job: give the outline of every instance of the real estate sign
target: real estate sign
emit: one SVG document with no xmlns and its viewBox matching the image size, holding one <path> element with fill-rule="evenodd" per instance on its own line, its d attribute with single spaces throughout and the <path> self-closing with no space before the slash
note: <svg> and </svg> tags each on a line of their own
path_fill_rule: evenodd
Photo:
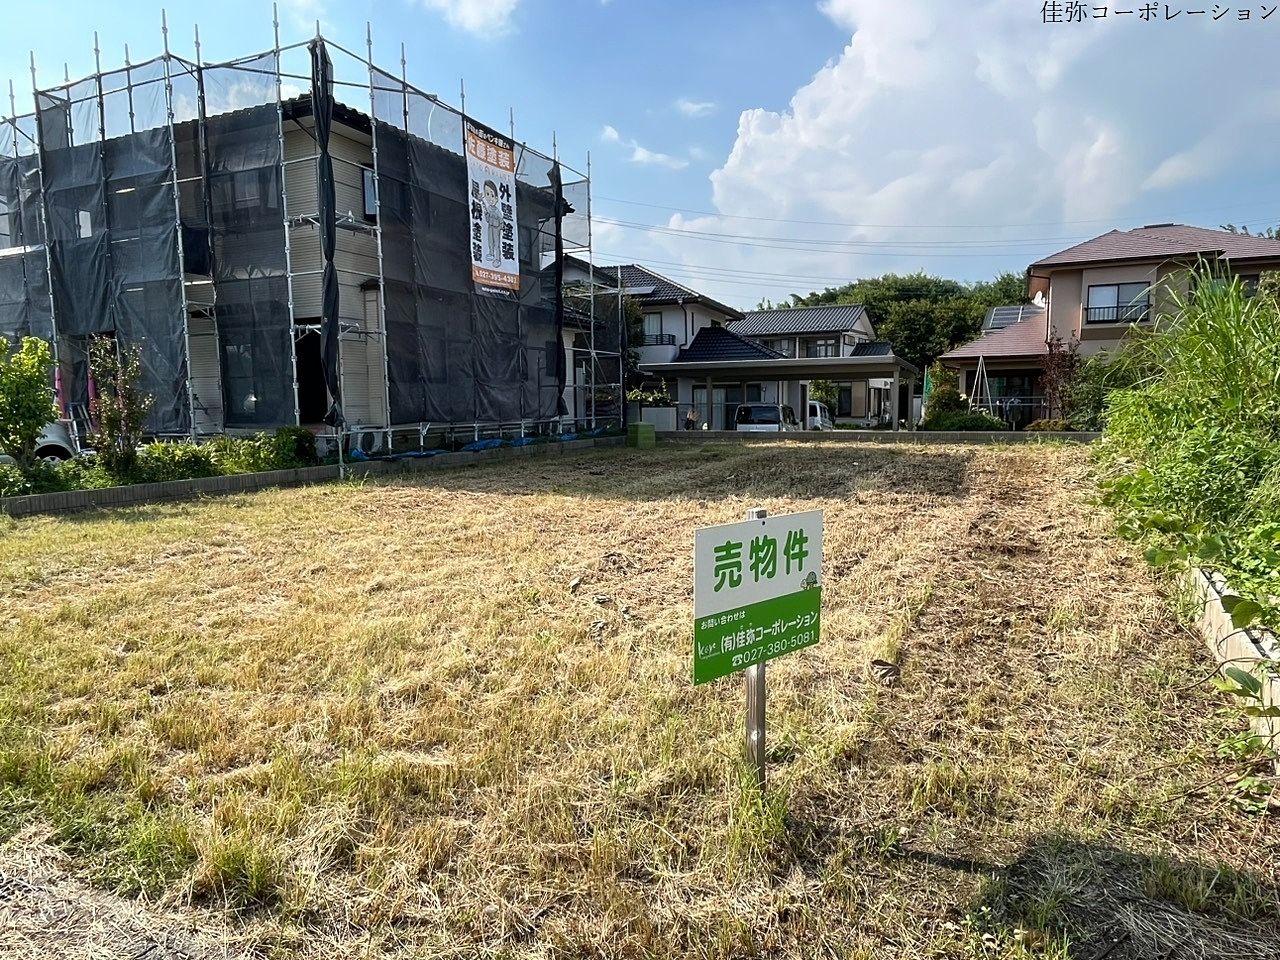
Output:
<svg viewBox="0 0 1280 960">
<path fill-rule="evenodd" d="M 821 595 L 822 511 L 812 511 L 699 529 L 695 532 L 694 559 L 694 684 L 707 682 L 816 643 L 819 638 Z"/>
<path fill-rule="evenodd" d="M 479 293 L 500 293 L 505 296 L 520 291 L 519 252 L 516 212 L 516 164 L 514 141 L 467 119 L 465 123 L 465 144 L 469 184 L 470 242 L 473 280 Z"/>
</svg>

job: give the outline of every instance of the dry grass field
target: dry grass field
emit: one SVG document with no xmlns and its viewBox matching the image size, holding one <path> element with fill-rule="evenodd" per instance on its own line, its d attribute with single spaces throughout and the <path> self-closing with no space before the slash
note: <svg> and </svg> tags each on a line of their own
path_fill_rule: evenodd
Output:
<svg viewBox="0 0 1280 960">
<path fill-rule="evenodd" d="M 1280 830 L 1263 815 L 1242 810 L 1235 781 L 1248 769 L 1229 745 L 1243 725 L 1205 680 L 1212 664 L 1161 596 L 1136 547 L 1117 541 L 1092 497 L 1086 450 L 1069 446 L 693 445 L 491 466 L 376 483 L 343 484 L 60 518 L 0 521 L 0 956 L 118 957 L 981 958 L 1072 960 L 1280 956 Z M 755 504 L 777 513 L 820 507 L 826 511 L 823 642 L 769 666 L 770 792 L 760 799 L 741 763 L 742 685 L 736 677 L 695 689 L 690 682 L 692 530 L 738 519 Z M 867 668 L 873 657 L 898 663 L 898 680 L 887 685 Z"/>
</svg>

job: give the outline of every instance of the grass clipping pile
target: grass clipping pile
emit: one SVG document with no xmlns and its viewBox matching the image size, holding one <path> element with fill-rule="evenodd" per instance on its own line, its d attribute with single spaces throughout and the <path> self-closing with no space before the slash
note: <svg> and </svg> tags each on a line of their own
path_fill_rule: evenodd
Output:
<svg viewBox="0 0 1280 960">
<path fill-rule="evenodd" d="M 1238 764 L 1215 750 L 1240 725 L 1199 681 L 1210 667 L 1194 637 L 1174 623 L 1136 551 L 1112 538 L 1092 499 L 1084 449 L 777 444 L 692 446 L 474 469 L 422 479 L 301 489 L 95 515 L 1 523 L 0 532 L 0 949 L 74 956 L 201 956 L 211 942 L 227 953 L 309 958 L 349 956 L 742 957 L 1275 957 L 1277 834 L 1234 803 Z M 770 792 L 761 800 L 741 762 L 742 687 L 736 677 L 695 689 L 690 682 L 691 544 L 694 527 L 737 520 L 756 504 L 774 513 L 826 510 L 823 642 L 769 666 Z M 30 918 L 78 886 L 89 914 L 129 916 L 131 925 L 84 929 L 80 955 Z"/>
</svg>

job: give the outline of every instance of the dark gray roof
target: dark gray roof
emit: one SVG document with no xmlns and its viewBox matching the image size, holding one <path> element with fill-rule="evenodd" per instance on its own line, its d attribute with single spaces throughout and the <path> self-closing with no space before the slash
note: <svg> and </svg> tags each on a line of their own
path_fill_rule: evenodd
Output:
<svg viewBox="0 0 1280 960">
<path fill-rule="evenodd" d="M 747 312 L 742 319 L 734 322 L 734 330 L 749 336 L 768 336 L 841 332 L 855 330 L 858 321 L 865 313 L 863 305 L 824 305 L 808 307 L 761 310 Z"/>
<path fill-rule="evenodd" d="M 681 350 L 672 362 L 706 363 L 710 362 L 773 359 L 784 358 L 783 354 L 769 348 L 758 342 L 733 332 L 726 327 L 713 325 L 699 329 L 690 345 Z"/>
<path fill-rule="evenodd" d="M 1163 259 L 1201 255 L 1238 260 L 1275 258 L 1280 261 L 1280 240 L 1178 224 L 1157 224 L 1125 231 L 1115 230 L 1048 256 L 1032 264 L 1031 268 L 1114 261 Z"/>
<path fill-rule="evenodd" d="M 595 266 L 595 272 L 608 278 L 610 282 L 616 284 L 620 275 L 624 294 L 631 297 L 642 306 L 646 304 L 657 305 L 683 302 L 705 304 L 731 318 L 740 318 L 743 314 L 738 310 L 642 266 L 635 264 L 626 264 L 617 266 Z"/>
<path fill-rule="evenodd" d="M 1025 320 L 1042 320 L 1044 315 L 1044 308 L 1034 304 L 1020 304 L 992 307 L 988 312 L 983 325 L 984 330 L 1001 329 L 1015 323 Z"/>
</svg>

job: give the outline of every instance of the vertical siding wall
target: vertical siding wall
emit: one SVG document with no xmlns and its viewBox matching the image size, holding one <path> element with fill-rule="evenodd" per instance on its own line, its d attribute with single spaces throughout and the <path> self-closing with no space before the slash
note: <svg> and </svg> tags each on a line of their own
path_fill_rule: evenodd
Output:
<svg viewBox="0 0 1280 960">
<path fill-rule="evenodd" d="M 350 425 L 386 426 L 385 385 L 385 345 L 376 293 L 362 289 L 362 282 L 378 277 L 377 238 L 371 233 L 341 228 L 337 230 L 335 260 L 339 285 L 339 313 L 343 328 L 341 373 L 345 416 Z M 350 213 L 358 223 L 364 221 L 365 200 L 362 169 L 372 167 L 372 146 L 368 134 L 335 124 L 330 144 L 334 172 L 336 212 L 340 220 Z M 317 147 L 310 131 L 311 121 L 308 117 L 297 123 L 290 121 L 285 126 L 285 187 L 290 218 L 318 214 L 315 153 Z M 295 324 L 317 323 L 321 310 L 321 255 L 319 229 L 313 225 L 297 225 L 290 230 Z"/>
</svg>

